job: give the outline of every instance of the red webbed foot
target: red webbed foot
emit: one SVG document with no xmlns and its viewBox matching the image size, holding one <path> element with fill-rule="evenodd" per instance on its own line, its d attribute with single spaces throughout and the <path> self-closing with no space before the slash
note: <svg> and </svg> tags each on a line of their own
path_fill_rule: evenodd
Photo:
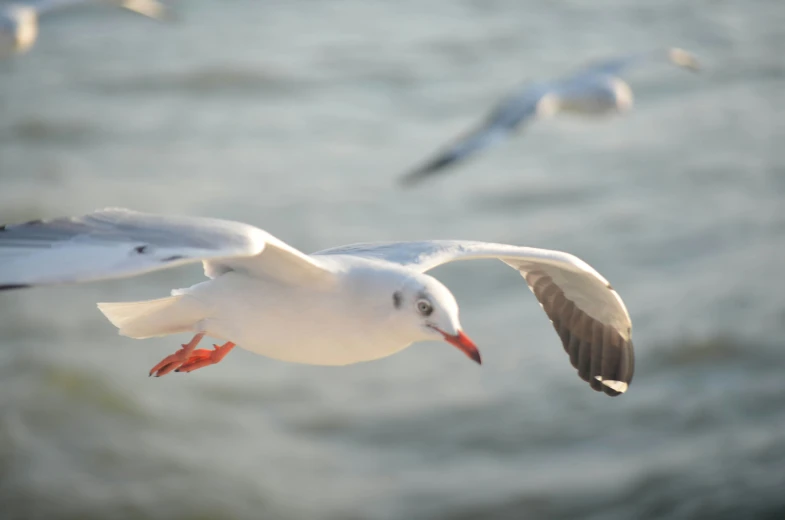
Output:
<svg viewBox="0 0 785 520">
<path fill-rule="evenodd" d="M 166 357 L 149 371 L 149 375 L 159 377 L 165 375 L 178 368 L 184 363 L 188 361 L 195 348 L 204 337 L 205 333 L 200 333 L 195 335 L 189 343 L 181 345 L 182 348 L 173 354 Z"/>
<path fill-rule="evenodd" d="M 204 349 L 200 349 L 193 351 L 187 361 L 181 364 L 175 371 L 188 373 L 194 370 L 218 363 L 236 346 L 231 342 L 227 342 L 223 345 L 213 345 L 213 350 Z"/>
</svg>

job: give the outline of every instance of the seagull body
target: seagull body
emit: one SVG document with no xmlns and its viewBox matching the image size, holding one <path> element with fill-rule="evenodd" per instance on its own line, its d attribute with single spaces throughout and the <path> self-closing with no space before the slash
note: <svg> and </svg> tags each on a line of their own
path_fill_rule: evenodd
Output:
<svg viewBox="0 0 785 520">
<path fill-rule="evenodd" d="M 625 392 L 633 376 L 634 364 L 630 318 L 622 300 L 603 277 L 583 261 L 567 253 L 541 249 L 468 241 L 433 241 L 354 244 L 306 255 L 254 226 L 225 220 L 154 215 L 119 209 L 105 209 L 83 216 L 0 227 L 0 290 L 118 278 L 201 261 L 208 280 L 185 289 L 173 290 L 170 297 L 138 302 L 98 303 L 98 307 L 122 335 L 138 339 L 189 332 L 195 337 L 151 369 L 151 375 L 164 375 L 172 371 L 188 372 L 220 361 L 235 346 L 279 360 L 320 365 L 344 365 L 387 357 L 419 341 L 445 340 L 479 363 L 481 354 L 461 328 L 458 305 L 451 291 L 425 271 L 454 260 L 498 259 L 520 272 L 551 321 L 578 374 L 594 389 L 613 396 Z M 195 348 L 206 335 L 225 342 L 212 350 Z"/>
<path fill-rule="evenodd" d="M 204 320 L 197 329 L 206 331 L 208 336 L 232 342 L 252 352 L 283 361 L 320 365 L 345 365 L 387 357 L 409 346 L 412 340 L 405 326 L 395 327 L 395 315 L 388 311 L 394 307 L 392 294 L 411 280 L 412 273 L 359 258 L 322 258 L 319 263 L 335 277 L 325 287 L 282 284 L 274 279 L 250 277 L 242 273 L 230 272 L 187 289 L 174 291 L 180 299 L 176 304 Z M 112 304 L 102 304 L 100 310 L 112 316 Z M 218 312 L 210 312 L 215 302 L 222 302 Z M 435 284 L 423 283 L 422 286 L 431 285 L 431 293 L 440 290 Z M 376 298 L 379 294 L 389 295 L 382 302 Z"/>
<path fill-rule="evenodd" d="M 13 3 L 0 6 L 0 58 L 7 58 L 13 55 L 25 53 L 34 45 L 38 35 L 38 20 L 41 15 L 57 9 L 79 4 L 94 3 L 103 3 L 119 6 L 147 17 L 159 19 L 164 17 L 166 9 L 158 0 L 42 0 L 37 2 L 27 3 Z"/>
<path fill-rule="evenodd" d="M 571 76 L 550 82 L 542 82 L 531 84 L 503 99 L 489 115 L 484 122 L 449 145 L 431 159 L 402 178 L 404 184 L 411 184 L 438 173 L 480 151 L 508 139 L 526 122 L 535 118 L 549 117 L 562 112 L 585 116 L 607 116 L 627 112 L 633 105 L 633 95 L 630 86 L 617 75 L 633 65 L 666 59 L 670 63 L 694 71 L 698 70 L 697 60 L 683 49 L 671 48 L 665 52 L 659 51 L 632 55 L 597 63 Z"/>
</svg>

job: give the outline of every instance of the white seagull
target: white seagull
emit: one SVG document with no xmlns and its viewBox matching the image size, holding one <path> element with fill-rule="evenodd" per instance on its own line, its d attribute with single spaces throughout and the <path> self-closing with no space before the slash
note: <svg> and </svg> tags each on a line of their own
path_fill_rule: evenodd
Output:
<svg viewBox="0 0 785 520">
<path fill-rule="evenodd" d="M 91 3 L 101 3 L 118 6 L 148 17 L 156 19 L 163 19 L 166 15 L 166 7 L 157 0 L 40 0 L 36 2 L 24 3 L 11 3 L 0 6 L 0 58 L 6 58 L 28 51 L 36 41 L 38 34 L 38 20 L 41 15 L 57 9 L 80 4 Z"/>
<path fill-rule="evenodd" d="M 434 241 L 356 244 L 325 250 L 308 256 L 258 228 L 242 223 L 215 219 L 155 215 L 115 208 L 100 210 L 84 216 L 0 226 L 0 290 L 119 278 L 201 261 L 208 280 L 185 289 L 174 290 L 169 297 L 146 301 L 98 304 L 98 308 L 124 336 L 138 339 L 190 332 L 194 339 L 153 367 L 149 374 L 159 376 L 175 371 L 188 372 L 218 362 L 237 345 L 258 354 L 285 361 L 321 365 L 344 365 L 387 357 L 419 341 L 446 340 L 479 364 L 481 355 L 460 325 L 458 304 L 449 289 L 425 271 L 455 260 L 498 259 L 520 272 L 551 321 L 577 373 L 595 390 L 614 396 L 625 392 L 633 376 L 634 362 L 630 317 L 620 297 L 597 271 L 575 256 L 559 251 L 468 241 Z M 220 340 L 213 350 L 195 348 L 205 335 Z"/>
<path fill-rule="evenodd" d="M 424 164 L 402 177 L 402 184 L 412 184 L 436 173 L 486 148 L 504 141 L 520 128 L 524 122 L 537 117 L 548 117 L 560 112 L 572 113 L 587 116 L 602 116 L 626 112 L 632 107 L 633 97 L 630 86 L 617 75 L 631 66 L 648 62 L 667 61 L 680 67 L 695 71 L 700 70 L 695 56 L 682 49 L 671 48 L 664 51 L 656 51 L 636 54 L 596 63 L 571 76 L 550 82 L 540 82 L 529 85 L 503 99 L 479 126 L 460 137 Z"/>
</svg>

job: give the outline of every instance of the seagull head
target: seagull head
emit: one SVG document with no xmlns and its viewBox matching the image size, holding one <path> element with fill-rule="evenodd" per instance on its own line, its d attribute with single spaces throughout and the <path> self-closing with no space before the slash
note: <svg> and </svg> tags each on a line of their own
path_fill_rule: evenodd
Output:
<svg viewBox="0 0 785 520">
<path fill-rule="evenodd" d="M 464 333 L 460 324 L 458 305 L 452 293 L 441 282 L 430 276 L 420 273 L 405 278 L 404 284 L 393 292 L 391 300 L 396 327 L 414 341 L 442 340 L 456 347 L 471 359 L 480 365 L 481 359 L 478 349 L 472 340 Z"/>
<path fill-rule="evenodd" d="M 700 72 L 700 64 L 695 56 L 681 48 L 670 48 L 668 51 L 668 59 L 676 65 L 687 69 L 693 72 Z"/>
</svg>

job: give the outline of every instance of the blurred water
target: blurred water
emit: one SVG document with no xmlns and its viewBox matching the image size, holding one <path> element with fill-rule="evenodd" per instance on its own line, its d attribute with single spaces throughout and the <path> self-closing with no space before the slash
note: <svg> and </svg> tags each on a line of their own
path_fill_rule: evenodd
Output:
<svg viewBox="0 0 785 520">
<path fill-rule="evenodd" d="M 785 276 L 785 124 L 785 10 L 778 0 L 605 1 L 313 1 L 180 1 L 180 22 L 165 27 L 106 8 L 65 10 L 44 20 L 40 40 L 30 54 L 0 66 L 0 223 L 79 213 L 105 206 L 230 218 L 254 223 L 307 252 L 356 241 L 464 238 L 565 249 L 582 257 L 613 282 L 633 316 L 637 374 L 628 395 L 614 399 L 592 392 L 574 374 L 549 323 L 518 276 L 502 264 L 477 262 L 447 266 L 434 273 L 456 292 L 464 324 L 484 353 L 482 370 L 443 344 L 421 345 L 385 360 L 340 369 L 291 365 L 236 351 L 218 366 L 185 376 L 149 380 L 145 373 L 185 337 L 138 342 L 120 337 L 94 308 L 94 302 L 153 298 L 202 279 L 196 266 L 132 280 L 0 294 L 0 516 L 10 519 L 265 518 L 300 519 L 785 518 Z M 496 98 L 521 81 L 562 74 L 590 59 L 676 44 L 698 53 L 707 69 L 698 77 L 665 67 L 640 70 L 630 76 L 638 104 L 629 117 L 600 122 L 561 119 L 537 124 L 509 144 L 416 191 L 398 191 L 395 178 L 479 118 Z"/>
</svg>

